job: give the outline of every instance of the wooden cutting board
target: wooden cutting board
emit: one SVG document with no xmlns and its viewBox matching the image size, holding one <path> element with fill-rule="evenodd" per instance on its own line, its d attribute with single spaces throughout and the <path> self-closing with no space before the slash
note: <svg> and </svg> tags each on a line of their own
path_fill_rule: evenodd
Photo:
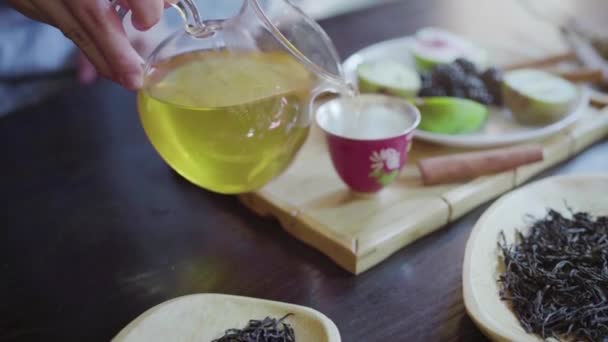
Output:
<svg viewBox="0 0 608 342">
<path fill-rule="evenodd" d="M 260 191 L 239 196 L 241 202 L 258 214 L 276 218 L 287 232 L 323 253 L 349 272 L 358 274 L 367 270 L 403 247 L 457 219 L 483 203 L 519 186 L 535 175 L 552 166 L 574 157 L 583 150 L 608 135 L 608 110 L 598 110 L 590 106 L 583 117 L 573 126 L 554 136 L 537 142 L 544 147 L 544 161 L 498 174 L 481 177 L 468 182 L 434 186 L 423 186 L 416 165 L 417 159 L 433 156 L 462 152 L 467 150 L 434 145 L 415 140 L 410 160 L 395 183 L 376 196 L 362 197 L 351 193 L 337 175 L 331 163 L 322 131 L 314 125 L 309 137 L 293 164 L 285 173 Z"/>
<path fill-rule="evenodd" d="M 276 218 L 287 232 L 325 254 L 343 268 L 355 274 L 359 274 L 376 265 L 403 247 L 459 218 L 480 205 L 521 185 L 534 176 L 549 168 L 574 157 L 584 149 L 608 136 L 608 109 L 601 111 L 589 106 L 586 113 L 576 124 L 553 137 L 536 142 L 544 147 L 544 161 L 499 174 L 483 177 L 464 183 L 424 187 L 415 163 L 419 158 L 463 152 L 467 150 L 434 145 L 415 140 L 409 162 L 396 182 L 376 197 L 361 198 L 353 195 L 341 181 L 332 167 L 322 132 L 314 126 L 308 140 L 290 169 L 279 178 L 258 192 L 240 196 L 241 202 L 260 215 Z M 543 42 L 524 43 L 516 34 L 514 39 L 496 41 L 495 36 L 480 41 L 479 31 L 476 27 L 470 32 L 471 38 L 487 48 L 491 59 L 496 65 L 508 66 L 518 62 L 528 62 L 533 59 L 545 60 L 547 54 L 564 55 L 573 48 L 552 30 L 542 34 Z"/>
<path fill-rule="evenodd" d="M 419 158 L 463 152 L 463 150 L 427 144 L 415 140 L 410 160 L 395 184 L 373 197 L 358 197 L 349 191 L 334 171 L 326 149 L 325 140 L 320 129 L 313 127 L 310 136 L 293 164 L 282 176 L 258 192 L 240 196 L 241 202 L 260 215 L 275 217 L 287 232 L 325 254 L 343 268 L 355 274 L 366 271 L 403 247 L 457 219 L 478 206 L 522 184 L 535 175 L 548 168 L 575 156 L 583 150 L 608 135 L 608 110 L 598 111 L 591 106 L 577 124 L 557 135 L 539 142 L 544 148 L 545 161 L 524 166 L 511 171 L 483 177 L 464 183 L 423 187 L 415 162 Z"/>
</svg>

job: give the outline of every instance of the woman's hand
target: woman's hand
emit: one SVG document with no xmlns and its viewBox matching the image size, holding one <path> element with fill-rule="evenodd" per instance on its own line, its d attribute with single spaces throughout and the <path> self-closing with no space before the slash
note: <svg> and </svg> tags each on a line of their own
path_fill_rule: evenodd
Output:
<svg viewBox="0 0 608 342">
<path fill-rule="evenodd" d="M 119 18 L 108 0 L 8 0 L 14 7 L 25 15 L 33 19 L 45 22 L 58 28 L 79 47 L 94 66 L 99 74 L 120 83 L 125 87 L 133 90 L 138 89 L 142 86 L 143 78 L 143 61 L 132 45 Z M 123 0 L 122 2 L 131 9 L 133 26 L 143 32 L 155 25 L 161 18 L 164 6 L 164 0 Z"/>
</svg>

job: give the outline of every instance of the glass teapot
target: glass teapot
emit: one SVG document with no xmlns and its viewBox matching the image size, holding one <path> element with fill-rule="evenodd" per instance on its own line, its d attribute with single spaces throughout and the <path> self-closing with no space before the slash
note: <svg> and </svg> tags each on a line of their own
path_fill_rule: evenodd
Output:
<svg viewBox="0 0 608 342">
<path fill-rule="evenodd" d="M 244 0 L 239 15 L 225 20 L 202 20 L 194 0 L 181 0 L 171 2 L 184 21 L 185 29 L 175 33 L 162 42 L 146 60 L 144 86 L 138 95 L 138 108 L 143 126 L 153 146 L 173 169 L 191 182 L 211 191 L 228 194 L 249 192 L 259 189 L 283 172 L 290 164 L 306 139 L 311 123 L 313 102 L 318 95 L 325 92 L 341 93 L 348 92 L 338 55 L 330 39 L 317 23 L 287 0 Z M 122 17 L 128 12 L 114 2 L 115 8 Z"/>
</svg>

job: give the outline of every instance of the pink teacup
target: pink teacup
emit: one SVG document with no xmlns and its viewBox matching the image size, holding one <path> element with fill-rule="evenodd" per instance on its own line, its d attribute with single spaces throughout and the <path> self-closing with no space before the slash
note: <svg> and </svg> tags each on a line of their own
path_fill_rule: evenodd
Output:
<svg viewBox="0 0 608 342">
<path fill-rule="evenodd" d="M 315 117 L 318 125 L 326 134 L 329 150 L 334 167 L 341 178 L 352 191 L 365 194 L 375 193 L 392 183 L 397 177 L 407 161 L 412 142 L 414 131 L 420 122 L 420 113 L 416 107 L 405 100 L 390 96 L 365 94 L 352 98 L 340 98 L 332 100 L 320 106 Z"/>
</svg>

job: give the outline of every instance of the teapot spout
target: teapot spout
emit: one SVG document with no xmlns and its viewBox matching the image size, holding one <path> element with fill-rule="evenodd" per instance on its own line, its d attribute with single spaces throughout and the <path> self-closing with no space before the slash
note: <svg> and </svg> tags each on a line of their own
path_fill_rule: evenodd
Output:
<svg viewBox="0 0 608 342">
<path fill-rule="evenodd" d="M 345 78 L 325 78 L 324 80 L 315 90 L 315 96 L 318 97 L 324 96 L 327 94 L 331 94 L 340 96 L 351 97 L 358 95 L 358 90 L 356 84 L 348 82 Z"/>
<path fill-rule="evenodd" d="M 349 83 L 343 79 L 326 79 L 313 89 L 308 106 L 308 118 L 313 121 L 315 120 L 315 111 L 319 102 L 323 100 L 328 100 L 339 96 L 344 97 L 353 97 L 358 96 L 359 92 L 355 84 Z"/>
</svg>

